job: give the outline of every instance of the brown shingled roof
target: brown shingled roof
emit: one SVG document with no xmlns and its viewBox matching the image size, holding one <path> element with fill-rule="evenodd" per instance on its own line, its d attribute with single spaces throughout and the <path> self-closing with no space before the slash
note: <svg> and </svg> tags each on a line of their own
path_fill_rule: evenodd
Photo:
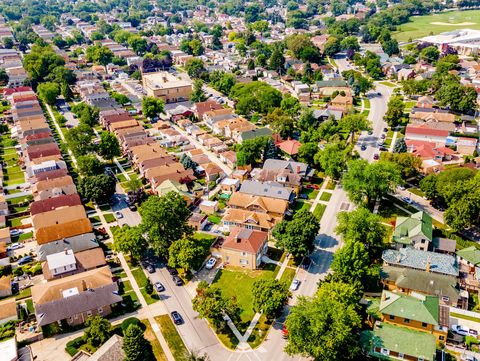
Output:
<svg viewBox="0 0 480 361">
<path fill-rule="evenodd" d="M 69 195 L 61 195 L 57 197 L 37 201 L 30 203 L 30 211 L 32 216 L 38 214 L 51 211 L 58 208 L 64 207 L 68 207 L 72 206 L 81 205 L 81 200 L 78 194 L 73 194 Z"/>
<path fill-rule="evenodd" d="M 35 237 L 38 244 L 39 245 L 45 244 L 53 241 L 82 234 L 92 232 L 92 226 L 88 218 L 84 218 L 82 219 L 76 220 L 61 224 L 54 225 L 46 227 L 39 229 Z"/>
<path fill-rule="evenodd" d="M 226 248 L 249 253 L 257 254 L 259 250 L 263 247 L 268 238 L 268 233 L 261 231 L 247 229 L 235 227 L 231 230 L 230 234 L 223 243 L 222 248 Z"/>
</svg>

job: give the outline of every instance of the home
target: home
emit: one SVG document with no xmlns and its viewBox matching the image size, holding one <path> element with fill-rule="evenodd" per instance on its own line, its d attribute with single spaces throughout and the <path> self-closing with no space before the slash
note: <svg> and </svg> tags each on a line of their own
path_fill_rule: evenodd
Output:
<svg viewBox="0 0 480 361">
<path fill-rule="evenodd" d="M 238 133 L 235 139 L 238 143 L 241 143 L 246 140 L 255 139 L 261 137 L 269 136 L 270 137 L 273 133 L 271 129 L 269 128 L 263 127 L 265 128 L 259 128 L 251 130 L 245 131 L 240 132 L 242 133 Z"/>
<path fill-rule="evenodd" d="M 75 254 L 87 250 L 99 247 L 98 240 L 93 232 L 89 232 L 74 236 L 68 237 L 51 242 L 40 245 L 39 244 L 36 250 L 38 261 L 46 261 L 46 257 L 49 255 L 61 252 L 67 250 L 72 250 Z"/>
<path fill-rule="evenodd" d="M 408 295 L 397 292 L 386 291 L 384 290 L 381 297 L 379 311 L 381 314 L 381 321 L 387 323 L 435 335 L 437 343 L 446 342 L 449 323 L 449 308 L 440 304 L 438 296 L 428 296 L 417 294 Z"/>
<path fill-rule="evenodd" d="M 69 325 L 78 325 L 84 323 L 87 318 L 95 315 L 106 316 L 111 313 L 112 305 L 122 302 L 122 297 L 118 295 L 119 290 L 117 283 L 113 282 L 112 275 L 108 266 L 100 268 L 59 279 L 46 283 L 35 284 L 31 289 L 36 318 L 39 327 L 45 326 L 54 322 L 60 322 L 65 320 Z"/>
<path fill-rule="evenodd" d="M 415 140 L 426 141 L 434 143 L 441 146 L 446 144 L 446 139 L 449 135 L 449 131 L 445 130 L 434 129 L 424 126 L 414 126 L 409 124 L 406 128 L 405 140 Z"/>
<path fill-rule="evenodd" d="M 459 270 L 455 257 L 449 255 L 420 250 L 412 248 L 402 248 L 398 250 L 389 249 L 382 252 L 382 258 L 385 264 L 386 265 L 414 269 L 454 276 L 458 276 Z"/>
<path fill-rule="evenodd" d="M 298 154 L 298 151 L 301 146 L 300 142 L 294 139 L 290 139 L 286 140 L 281 140 L 275 143 L 275 144 L 281 151 L 289 156 L 294 156 Z"/>
<path fill-rule="evenodd" d="M 225 178 L 221 181 L 220 185 L 221 189 L 220 187 L 222 193 L 230 194 L 238 190 L 239 184 L 240 186 L 240 181 L 239 179 L 229 178 Z"/>
<path fill-rule="evenodd" d="M 234 227 L 231 231 L 229 235 L 222 244 L 220 250 L 222 261 L 230 266 L 246 268 L 252 270 L 258 268 L 262 262 L 262 258 L 266 253 L 268 249 L 268 234 L 265 232 L 249 229 Z"/>
<path fill-rule="evenodd" d="M 397 81 L 402 81 L 411 79 L 415 78 L 416 74 L 416 73 L 414 69 L 406 68 L 402 68 L 404 69 L 400 69 L 397 73 Z"/>
<path fill-rule="evenodd" d="M 162 99 L 167 103 L 171 103 L 188 100 L 190 98 L 192 91 L 192 85 L 191 81 L 180 79 L 168 72 L 164 71 L 160 72 L 143 74 L 142 79 L 144 87 L 148 96 L 150 96 Z"/>
<path fill-rule="evenodd" d="M 0 228 L 0 243 L 8 244 L 11 243 L 10 228 L 11 227 L 6 227 L 4 228 Z"/>
<path fill-rule="evenodd" d="M 206 100 L 208 101 L 195 103 L 194 109 L 194 113 L 197 118 L 201 121 L 205 120 L 204 119 L 204 114 L 211 111 L 218 110 L 223 108 L 223 106 L 215 101 L 211 100 Z"/>
<path fill-rule="evenodd" d="M 204 228 L 208 222 L 208 216 L 204 214 L 196 212 L 193 212 L 191 216 L 189 217 L 188 221 L 188 225 L 192 227 L 197 231 L 205 229 Z"/>
<path fill-rule="evenodd" d="M 234 151 L 230 150 L 227 151 L 223 152 L 222 151 L 219 155 L 221 161 L 229 167 L 231 168 L 235 168 L 237 160 L 236 154 Z"/>
<path fill-rule="evenodd" d="M 351 89 L 346 81 L 337 79 L 329 80 L 317 81 L 312 89 L 316 93 L 317 97 L 330 97 L 335 92 L 339 93 L 343 91 L 347 95 L 351 95 Z"/>
<path fill-rule="evenodd" d="M 295 194 L 292 188 L 285 187 L 278 185 L 275 183 L 255 181 L 256 180 L 245 180 L 242 184 L 240 188 L 239 193 L 247 194 L 251 195 L 283 200 L 289 202 L 293 201 Z"/>
<path fill-rule="evenodd" d="M 173 192 L 177 193 L 182 196 L 185 201 L 189 205 L 193 202 L 195 197 L 190 193 L 186 184 L 181 184 L 180 182 L 173 180 L 167 179 L 161 183 L 155 190 L 158 196 L 164 196 L 169 193 Z"/>
<path fill-rule="evenodd" d="M 456 251 L 456 240 L 445 238 L 438 237 L 434 237 L 432 241 L 432 251 L 435 252 L 447 254 L 454 255 Z"/>
<path fill-rule="evenodd" d="M 38 182 L 32 186 L 32 192 L 35 201 L 50 198 L 64 194 L 76 194 L 77 190 L 75 185 L 71 176 L 57 177 L 59 178 L 49 179 L 43 180 Z"/>
<path fill-rule="evenodd" d="M 11 278 L 10 276 L 4 276 L 0 277 L 0 298 L 2 298 L 7 297 L 12 295 Z"/>
<path fill-rule="evenodd" d="M 0 326 L 10 321 L 13 321 L 18 319 L 17 312 L 17 305 L 15 299 L 16 298 L 11 298 L 0 301 Z M 3 355 L 2 358 L 3 360 Z"/>
<path fill-rule="evenodd" d="M 456 251 L 457 257 L 459 263 L 460 269 L 460 284 L 465 288 L 474 292 L 478 292 L 480 289 L 480 283 L 479 279 L 480 275 L 480 250 L 473 246 Z"/>
<path fill-rule="evenodd" d="M 199 206 L 200 210 L 204 213 L 208 215 L 210 215 L 216 213 L 218 209 L 218 201 L 202 200 L 202 201 Z"/>
<path fill-rule="evenodd" d="M 88 218 L 82 218 L 58 224 L 56 224 L 44 227 L 38 230 L 36 230 L 35 239 L 38 245 L 40 245 L 66 238 L 92 232 L 92 226 Z"/>
<path fill-rule="evenodd" d="M 363 349 L 371 356 L 381 359 L 390 359 L 401 360 L 405 359 L 415 361 L 435 361 L 436 348 L 435 337 L 431 334 L 426 333 L 402 327 L 395 326 L 387 323 L 381 323 L 376 325 L 373 331 L 362 331 L 359 339 Z"/>
<path fill-rule="evenodd" d="M 125 358 L 125 353 L 123 349 L 123 341 L 122 337 L 116 334 L 112 334 L 114 335 L 108 340 L 99 348 L 91 355 L 87 352 L 81 349 L 70 361 L 123 361 Z"/>
<path fill-rule="evenodd" d="M 456 148 L 458 153 L 465 155 L 472 155 L 474 154 L 476 149 L 477 149 L 477 139 L 475 138 L 459 137 L 456 140 Z"/>
<path fill-rule="evenodd" d="M 282 217 L 277 217 L 269 215 L 268 213 L 254 212 L 242 209 L 227 208 L 227 209 L 222 220 L 224 228 L 231 230 L 236 227 L 257 230 L 265 232 L 270 232 L 276 224 L 278 224 L 282 219 Z"/>
<path fill-rule="evenodd" d="M 206 181 L 209 182 L 213 182 L 217 180 L 218 178 L 222 178 L 226 175 L 223 171 L 216 163 L 211 162 L 203 166 L 204 171 L 205 173 Z"/>
<path fill-rule="evenodd" d="M 280 199 L 271 198 L 263 196 L 257 196 L 238 192 L 234 192 L 231 196 L 227 204 L 231 208 L 238 209 L 242 209 L 248 211 L 259 213 L 266 213 L 272 216 L 282 218 L 287 210 L 289 205 L 288 201 Z"/>
<path fill-rule="evenodd" d="M 427 251 L 430 243 L 433 238 L 433 234 L 432 217 L 425 212 L 421 211 L 406 217 L 397 217 L 394 231 L 392 239 L 398 249 L 410 246 L 420 250 Z"/>
<path fill-rule="evenodd" d="M 336 121 L 340 120 L 343 116 L 343 111 L 339 109 L 328 108 L 326 109 L 315 109 L 313 112 L 313 117 L 319 121 L 322 122 L 332 118 L 336 120 Z"/>
<path fill-rule="evenodd" d="M 335 98 L 331 100 L 329 107 L 335 109 L 342 110 L 342 112 L 347 113 L 353 109 L 353 97 L 350 95 L 341 96 L 343 95 L 338 94 Z"/>
</svg>

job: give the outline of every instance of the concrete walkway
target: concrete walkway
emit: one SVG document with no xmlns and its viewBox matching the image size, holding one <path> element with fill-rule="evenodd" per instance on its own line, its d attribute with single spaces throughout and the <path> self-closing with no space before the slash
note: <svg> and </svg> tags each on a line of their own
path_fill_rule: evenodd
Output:
<svg viewBox="0 0 480 361">
<path fill-rule="evenodd" d="M 391 143 L 389 148 L 389 152 L 392 153 L 394 149 L 395 144 L 397 136 L 397 131 L 395 131 L 393 135 Z"/>
<path fill-rule="evenodd" d="M 321 201 L 320 199 L 322 194 L 325 190 L 326 191 L 334 192 L 326 189 L 326 188 L 329 182 L 330 182 L 330 178 L 327 176 L 324 180 L 324 181 L 315 199 L 310 208 L 310 212 L 314 212 L 314 211 L 316 207 Z"/>
</svg>

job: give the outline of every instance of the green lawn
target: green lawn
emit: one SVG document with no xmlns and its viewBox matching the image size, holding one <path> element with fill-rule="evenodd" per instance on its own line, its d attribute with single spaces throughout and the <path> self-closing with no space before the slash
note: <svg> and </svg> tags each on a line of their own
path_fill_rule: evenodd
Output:
<svg viewBox="0 0 480 361">
<path fill-rule="evenodd" d="M 398 216 L 406 216 L 410 215 L 406 212 L 393 205 L 389 200 L 382 199 L 382 201 L 378 211 L 378 214 L 382 217 L 382 221 L 386 223 L 393 224 Z"/>
<path fill-rule="evenodd" d="M 179 361 L 184 360 L 185 356 L 188 351 L 176 328 L 171 319 L 169 315 L 161 315 L 154 318 L 157 323 L 160 327 L 160 329 L 173 355 L 175 359 Z"/>
<path fill-rule="evenodd" d="M 23 233 L 18 236 L 14 237 L 11 237 L 13 243 L 14 242 L 19 242 L 27 240 L 32 238 L 33 236 L 33 232 L 26 232 L 28 233 Z"/>
<path fill-rule="evenodd" d="M 390 87 L 395 87 L 397 86 L 393 83 L 388 81 L 383 81 L 379 82 L 380 84 Z"/>
<path fill-rule="evenodd" d="M 154 291 L 151 295 L 146 292 L 145 288 L 144 288 L 147 283 L 147 278 L 142 268 L 138 268 L 131 271 L 134 277 L 147 304 L 151 304 L 156 302 L 159 301 L 159 297 L 157 293 Z"/>
<path fill-rule="evenodd" d="M 319 203 L 315 208 L 313 214 L 319 218 L 321 220 L 322 217 L 325 211 L 326 207 L 326 205 L 322 204 Z"/>
<path fill-rule="evenodd" d="M 323 192 L 320 197 L 320 200 L 323 201 L 327 201 L 327 202 L 331 199 L 332 193 L 327 192 Z"/>
<path fill-rule="evenodd" d="M 248 340 L 249 345 L 253 348 L 255 348 L 259 346 L 265 338 L 267 335 L 270 328 L 272 324 L 272 321 L 267 319 L 265 315 L 263 313 L 256 325 Z"/>
<path fill-rule="evenodd" d="M 368 98 L 364 98 L 364 107 L 367 109 L 369 109 L 371 105 L 370 104 L 370 100 Z"/>
<path fill-rule="evenodd" d="M 334 190 L 336 186 L 336 183 L 334 181 L 330 180 L 327 185 L 326 188 L 326 189 L 330 190 Z"/>
<path fill-rule="evenodd" d="M 29 287 L 19 292 L 15 297 L 17 301 L 23 299 L 31 297 L 31 287 Z"/>
<path fill-rule="evenodd" d="M 104 215 L 105 220 L 107 223 L 111 223 L 116 221 L 116 220 L 115 216 L 111 213 L 107 213 L 105 214 Z"/>
<path fill-rule="evenodd" d="M 409 188 L 408 191 L 421 197 L 425 197 L 425 194 L 421 189 L 413 187 L 414 188 Z"/>
<path fill-rule="evenodd" d="M 315 189 L 305 188 L 302 191 L 302 193 L 307 195 L 309 197 L 307 198 L 311 200 L 315 199 L 318 194 L 319 191 Z"/>
<path fill-rule="evenodd" d="M 145 338 L 149 341 L 152 347 L 152 350 L 155 357 L 155 360 L 166 361 L 168 360 L 155 334 L 152 329 L 151 325 L 148 319 L 143 319 L 145 320 L 141 320 L 141 321 L 146 327 L 144 334 Z"/>
<path fill-rule="evenodd" d="M 399 41 L 407 41 L 427 36 L 431 34 L 437 34 L 458 29 L 467 28 L 480 30 L 480 10 L 469 10 L 463 11 L 455 10 L 453 11 L 445 12 L 423 16 L 415 16 L 411 17 L 411 21 L 403 25 L 397 26 L 397 30 L 392 36 Z"/>
<path fill-rule="evenodd" d="M 311 203 L 307 202 L 303 200 L 299 200 L 299 199 L 294 203 L 293 207 L 293 211 L 296 212 L 302 210 L 300 209 L 304 209 L 309 210 L 311 207 Z"/>
<path fill-rule="evenodd" d="M 471 321 L 476 322 L 480 322 L 480 318 L 478 318 L 461 314 L 452 312 L 451 314 L 450 312 L 450 317 L 454 317 Z"/>
<path fill-rule="evenodd" d="M 22 221 L 30 217 L 28 216 L 22 216 L 24 217 L 20 217 L 12 218 L 7 220 L 7 226 L 14 227 L 18 227 L 22 225 Z"/>
<path fill-rule="evenodd" d="M 222 219 L 220 216 L 216 215 L 209 215 L 208 217 L 208 221 L 214 224 L 219 224 L 221 223 L 221 219 Z"/>
<path fill-rule="evenodd" d="M 259 279 L 274 279 L 278 271 L 279 267 L 271 264 L 265 265 L 265 270 L 250 270 L 235 268 L 231 268 L 223 269 L 218 272 L 212 285 L 221 289 L 223 294 L 228 297 L 236 297 L 237 303 L 243 309 L 240 315 L 241 323 L 236 325 L 240 332 L 243 334 L 246 330 L 255 313 L 253 309 L 253 301 L 252 290 L 254 282 Z"/>
</svg>

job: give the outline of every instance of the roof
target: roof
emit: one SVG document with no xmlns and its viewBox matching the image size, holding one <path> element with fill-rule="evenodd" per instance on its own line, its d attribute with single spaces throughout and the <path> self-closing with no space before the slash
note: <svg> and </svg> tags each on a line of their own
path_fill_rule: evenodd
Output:
<svg viewBox="0 0 480 361">
<path fill-rule="evenodd" d="M 411 125 L 407 125 L 406 130 L 406 135 L 410 134 L 423 135 L 435 136 L 442 137 L 446 137 L 449 135 L 449 131 L 440 129 L 436 129 L 425 127 L 416 127 Z"/>
<path fill-rule="evenodd" d="M 182 194 L 188 193 L 188 187 L 184 184 L 179 183 L 178 181 L 168 179 L 164 181 L 156 188 L 156 191 L 160 197 L 167 194 L 172 191 L 177 193 Z"/>
<path fill-rule="evenodd" d="M 115 333 L 111 338 L 104 343 L 87 361 L 123 361 L 125 358 L 125 354 L 123 350 L 123 338 Z"/>
<path fill-rule="evenodd" d="M 459 292 L 456 287 L 457 281 L 454 276 L 444 275 L 437 273 L 427 272 L 419 270 L 403 268 L 391 266 L 383 266 L 380 274 L 382 278 L 391 281 L 399 288 L 411 290 L 425 294 L 434 295 L 441 297 L 448 297 L 452 304 L 456 304 L 459 298 Z"/>
<path fill-rule="evenodd" d="M 9 298 L 4 300 L 0 301 L 0 321 L 3 320 L 10 318 L 17 318 L 17 311 L 16 302 L 15 298 Z"/>
<path fill-rule="evenodd" d="M 224 214 L 223 221 L 238 223 L 243 224 L 250 224 L 258 226 L 263 228 L 270 229 L 278 223 L 282 219 L 279 217 L 274 217 L 266 213 L 262 213 L 239 209 L 228 208 Z"/>
<path fill-rule="evenodd" d="M 458 256 L 474 265 L 479 265 L 480 263 L 480 250 L 475 247 L 476 246 L 472 246 L 467 248 L 465 248 L 457 251 L 457 256 Z"/>
<path fill-rule="evenodd" d="M 65 267 L 69 265 L 76 264 L 76 262 L 74 254 L 72 250 L 68 250 L 64 251 L 53 254 L 47 256 L 47 262 L 50 270 L 54 270 L 53 269 Z"/>
<path fill-rule="evenodd" d="M 81 205 L 68 206 L 59 208 L 46 212 L 37 214 L 31 217 L 32 223 L 35 233 L 42 228 L 50 226 L 57 225 L 69 222 L 86 218 L 86 213 L 84 207 L 80 204 Z"/>
<path fill-rule="evenodd" d="M 427 296 L 416 294 L 415 296 L 392 292 L 384 290 L 382 294 L 379 311 L 384 314 L 391 315 L 433 325 L 438 325 L 439 317 L 439 298 L 436 296 Z"/>
<path fill-rule="evenodd" d="M 252 195 L 269 197 L 289 201 L 293 193 L 293 189 L 272 183 L 256 181 L 254 180 L 245 180 L 242 184 L 240 188 L 239 192 Z"/>
<path fill-rule="evenodd" d="M 284 152 L 290 155 L 294 155 L 298 154 L 298 151 L 301 145 L 302 145 L 299 141 L 290 139 L 286 140 L 279 143 L 277 143 L 277 147 L 281 149 Z"/>
<path fill-rule="evenodd" d="M 457 276 L 459 275 L 458 265 L 455 257 L 448 255 L 432 252 L 419 250 L 407 247 L 397 250 L 390 249 L 383 251 L 382 258 L 387 264 L 402 267 L 423 270 L 428 270 L 431 272 Z"/>
<path fill-rule="evenodd" d="M 81 205 L 81 200 L 78 194 L 72 194 L 70 195 L 61 195 L 56 197 L 43 200 L 35 201 L 30 204 L 30 211 L 32 216 L 37 214 L 51 211 L 58 208 L 64 207 L 68 207 L 72 206 Z"/>
<path fill-rule="evenodd" d="M 61 224 L 51 225 L 53 226 L 44 227 L 38 230 L 35 236 L 36 241 L 40 245 L 65 238 L 80 235 L 84 233 L 88 233 L 92 231 L 92 226 L 88 218 L 81 219 L 75 220 Z"/>
<path fill-rule="evenodd" d="M 263 136 L 271 136 L 273 133 L 271 129 L 267 128 L 263 127 L 265 128 L 259 128 L 251 130 L 246 131 L 241 133 L 241 137 L 243 141 L 245 140 L 254 139 Z"/>
<path fill-rule="evenodd" d="M 4 276 L 0 277 L 0 290 L 2 291 L 7 290 L 11 290 L 11 277 L 9 276 Z"/>
<path fill-rule="evenodd" d="M 425 212 L 421 211 L 411 215 L 407 217 L 397 217 L 395 229 L 393 235 L 393 241 L 398 243 L 411 244 L 411 238 L 418 236 L 424 236 L 431 241 L 433 237 L 432 217 Z"/>
<path fill-rule="evenodd" d="M 46 256 L 52 254 L 60 252 L 66 249 L 71 249 L 75 253 L 94 248 L 99 247 L 98 241 L 93 233 L 86 233 L 79 235 L 57 240 L 52 242 L 40 245 L 37 247 L 37 251 L 38 259 L 42 261 L 46 260 Z"/>
<path fill-rule="evenodd" d="M 17 346 L 15 337 L 8 339 L 0 342 L 0 354 L 2 355 L 2 359 L 7 360 L 17 360 L 18 358 Z"/>
<path fill-rule="evenodd" d="M 268 238 L 268 233 L 266 232 L 254 230 L 235 227 L 231 230 L 230 234 L 223 243 L 222 248 L 226 248 L 235 250 L 245 252 L 256 254 L 262 249 Z"/>
<path fill-rule="evenodd" d="M 445 238 L 435 237 L 433 239 L 433 246 L 434 250 L 438 250 L 451 253 L 454 253 L 456 249 L 456 240 L 449 239 Z"/>
<path fill-rule="evenodd" d="M 317 87 L 321 88 L 324 87 L 348 87 L 348 83 L 346 81 L 338 79 L 332 79 L 334 80 L 317 81 L 316 83 Z"/>
<path fill-rule="evenodd" d="M 52 179 L 48 179 L 37 182 L 34 186 L 34 189 L 38 192 L 49 189 L 70 185 L 74 185 L 74 183 L 72 177 L 68 175 L 65 176 Z"/>
<path fill-rule="evenodd" d="M 363 348 L 368 350 L 369 353 L 378 356 L 383 356 L 374 352 L 374 347 L 379 347 L 388 350 L 419 358 L 421 358 L 426 361 L 434 361 L 436 346 L 435 336 L 429 333 L 409 329 L 405 327 L 397 326 L 386 323 L 381 323 L 372 331 L 362 331 L 360 341 Z"/>
<path fill-rule="evenodd" d="M 232 207 L 246 209 L 252 208 L 257 209 L 259 208 L 266 212 L 271 213 L 275 213 L 282 214 L 287 211 L 288 205 L 288 201 L 281 199 L 277 199 L 264 196 L 257 196 L 238 192 L 234 192 L 228 201 L 228 205 Z"/>
</svg>

